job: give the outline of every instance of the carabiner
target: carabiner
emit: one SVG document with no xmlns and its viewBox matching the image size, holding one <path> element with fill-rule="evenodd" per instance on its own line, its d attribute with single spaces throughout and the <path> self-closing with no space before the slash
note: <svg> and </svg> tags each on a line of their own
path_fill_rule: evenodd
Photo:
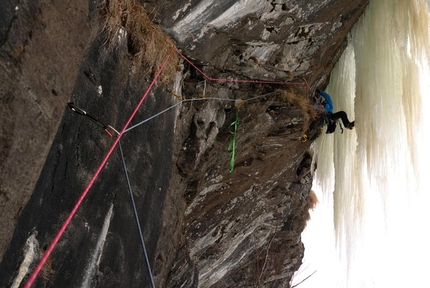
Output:
<svg viewBox="0 0 430 288">
<path fill-rule="evenodd" d="M 88 115 L 87 112 L 80 108 L 74 105 L 74 102 L 71 102 L 67 103 L 68 107 L 71 111 L 81 115 Z"/>
</svg>

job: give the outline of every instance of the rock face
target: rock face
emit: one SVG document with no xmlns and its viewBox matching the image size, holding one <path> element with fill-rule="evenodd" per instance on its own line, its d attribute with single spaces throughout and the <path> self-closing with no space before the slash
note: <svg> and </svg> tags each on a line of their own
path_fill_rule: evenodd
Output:
<svg viewBox="0 0 430 288">
<path fill-rule="evenodd" d="M 299 268 L 304 251 L 300 236 L 308 218 L 306 205 L 312 182 L 310 144 L 299 141 L 305 119 L 302 109 L 287 99 L 286 95 L 308 96 L 308 86 L 323 88 L 334 63 L 342 52 L 346 35 L 363 11 L 368 1 L 265 1 L 261 0 L 195 1 L 161 1 L 141 2 L 154 21 L 176 41 L 178 49 L 195 63 L 196 67 L 181 59 L 175 80 L 156 85 L 137 114 L 133 124 L 175 104 L 173 109 L 125 134 L 121 142 L 155 280 L 156 287 L 288 287 L 293 273 Z M 101 32 L 99 11 L 112 0 L 99 3 L 80 1 L 69 4 L 58 1 L 45 2 L 8 0 L 1 8 L 0 26 L 1 64 L 1 105 L 2 131 L 0 211 L 3 230 L 1 252 L 10 243 L 0 265 L 0 287 L 19 286 L 45 251 L 114 140 L 104 135 L 102 127 L 65 109 L 67 101 L 72 101 L 102 122 L 121 129 L 151 80 L 153 75 L 136 72 L 130 49 L 132 36 L 125 31 L 119 36 L 113 49 L 106 48 L 106 35 Z M 150 287 L 130 203 L 120 156 L 114 152 L 37 279 L 37 287 Z M 234 171 L 230 171 L 232 130 L 238 118 Z M 231 79 L 257 79 L 290 84 L 239 82 Z M 230 80 L 205 80 L 201 72 L 213 78 Z M 188 100 L 181 103 L 174 95 Z M 17 225 L 11 241 L 12 228 Z"/>
<path fill-rule="evenodd" d="M 181 206 L 182 210 L 165 210 L 165 219 L 176 219 L 165 223 L 166 227 L 160 239 L 156 264 L 158 281 L 169 287 L 179 287 L 183 285 L 197 285 L 192 274 L 182 275 L 184 269 L 175 269 L 165 276 L 172 260 L 174 267 L 182 264 L 194 266 L 200 287 L 230 287 L 238 284 L 246 286 L 257 283 L 278 286 L 282 283 L 288 283 L 292 273 L 299 267 L 303 251 L 300 234 L 304 226 L 304 207 L 311 184 L 311 175 L 298 173 L 309 156 L 306 152 L 310 146 L 300 142 L 302 113 L 274 94 L 244 104 L 239 110 L 235 109 L 234 102 L 230 104 L 211 100 L 191 106 L 181 113 L 181 131 L 190 131 L 179 142 L 178 160 L 176 164 L 173 181 L 166 206 L 186 200 Z M 227 127 L 235 120 L 237 110 L 240 120 L 237 135 L 235 169 L 229 174 L 230 153 L 226 150 L 232 137 Z M 236 90 L 210 86 L 205 89 L 207 97 L 215 95 L 224 99 L 233 99 Z M 251 99 L 253 95 L 264 94 L 258 87 L 246 87 L 240 93 L 242 99 Z M 173 243 L 168 241 L 171 235 L 185 233 L 184 241 Z M 177 257 L 170 252 L 180 249 Z M 184 193 L 177 194 L 179 186 Z"/>
<path fill-rule="evenodd" d="M 4 1 L 0 8 L 0 56 L 0 116 L 1 120 L 0 147 L 0 227 L 0 255 L 2 255 L 11 238 L 20 211 L 26 204 L 42 169 L 66 104 L 71 95 L 90 34 L 87 1 L 76 1 L 68 6 L 59 1 L 54 1 L 49 5 L 35 1 Z"/>
<path fill-rule="evenodd" d="M 283 79 L 304 77 L 311 83 L 327 76 L 333 64 L 340 55 L 347 33 L 362 12 L 368 1 L 348 1 L 332 0 L 292 1 L 266 0 L 246 1 L 228 0 L 221 3 L 208 0 L 183 2 L 178 0 L 174 2 L 165 0 L 155 3 L 148 0 L 148 11 L 154 11 L 154 18 L 178 43 L 180 48 L 203 64 L 208 64 L 223 70 L 233 71 L 237 75 L 242 75 L 249 78 L 270 79 Z"/>
</svg>

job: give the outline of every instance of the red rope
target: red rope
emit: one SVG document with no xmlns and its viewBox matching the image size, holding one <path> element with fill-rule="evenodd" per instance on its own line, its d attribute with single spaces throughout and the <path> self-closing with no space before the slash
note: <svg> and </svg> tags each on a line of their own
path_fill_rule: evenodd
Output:
<svg viewBox="0 0 430 288">
<path fill-rule="evenodd" d="M 69 224 L 71 220 L 98 176 L 113 152 L 121 138 L 124 132 L 131 122 L 143 102 L 146 98 L 167 63 L 173 51 L 173 49 L 166 58 L 160 68 L 155 75 L 152 81 L 144 94 L 118 136 L 103 160 L 80 197 L 62 226 L 40 261 L 24 287 L 28 288 L 32 285 L 39 273 L 45 263 Z"/>
<path fill-rule="evenodd" d="M 238 79 L 224 78 L 214 78 L 210 77 L 207 75 L 193 63 L 181 53 L 177 50 L 176 51 L 181 58 L 182 58 L 198 71 L 199 73 L 203 75 L 205 79 L 209 81 L 222 82 L 246 83 L 266 84 L 283 85 L 309 85 L 305 82 L 283 82 L 259 80 Z"/>
<path fill-rule="evenodd" d="M 107 162 L 123 135 L 125 131 L 133 119 L 138 110 L 146 98 L 165 67 L 173 51 L 173 50 L 166 58 L 139 102 L 121 131 L 93 176 L 70 213 L 48 248 L 47 249 L 42 258 L 33 272 L 24 287 L 25 288 L 30 288 L 41 270 L 66 229 L 70 223 L 77 210 L 80 206 L 92 186 Z M 187 58 L 176 49 L 177 54 L 192 66 L 208 80 L 218 82 L 254 83 L 260 84 L 295 85 L 307 85 L 307 82 L 279 82 L 273 81 L 255 80 L 220 78 L 212 78 L 208 76 Z"/>
</svg>

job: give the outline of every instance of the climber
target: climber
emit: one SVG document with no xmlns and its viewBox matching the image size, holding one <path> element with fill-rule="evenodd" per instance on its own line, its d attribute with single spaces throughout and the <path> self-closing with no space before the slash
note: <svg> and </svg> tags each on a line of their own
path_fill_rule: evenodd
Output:
<svg viewBox="0 0 430 288">
<path fill-rule="evenodd" d="M 339 111 L 333 114 L 333 103 L 331 98 L 329 94 L 323 91 L 317 89 L 316 92 L 320 97 L 316 97 L 317 101 L 316 104 L 321 105 L 324 109 L 324 111 L 320 112 L 320 117 L 311 124 L 309 128 L 307 133 L 304 134 L 301 138 L 303 142 L 307 141 L 308 137 L 308 133 L 314 129 L 325 124 L 327 125 L 326 134 L 330 134 L 334 132 L 336 128 L 337 120 L 341 119 L 346 129 L 352 130 L 355 125 L 355 121 L 350 122 L 345 111 Z M 342 132 L 343 134 L 343 130 L 341 126 Z"/>
<path fill-rule="evenodd" d="M 345 111 L 339 111 L 335 113 L 333 113 L 333 103 L 329 94 L 323 91 L 321 91 L 317 89 L 316 92 L 324 98 L 324 99 L 320 101 L 321 105 L 324 107 L 326 114 L 323 116 L 327 118 L 326 124 L 328 125 L 326 133 L 327 134 L 333 133 L 335 131 L 337 120 L 341 119 L 345 128 L 352 130 L 354 128 L 355 122 L 356 121 L 350 122 Z"/>
</svg>

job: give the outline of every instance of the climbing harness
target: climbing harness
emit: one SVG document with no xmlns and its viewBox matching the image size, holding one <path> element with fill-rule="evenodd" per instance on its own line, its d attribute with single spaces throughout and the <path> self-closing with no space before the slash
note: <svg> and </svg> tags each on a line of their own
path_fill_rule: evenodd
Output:
<svg viewBox="0 0 430 288">
<path fill-rule="evenodd" d="M 228 151 L 231 152 L 231 157 L 230 164 L 229 173 L 232 173 L 234 169 L 235 157 L 236 146 L 237 134 L 237 129 L 240 122 L 238 114 L 238 110 L 236 110 L 236 119 L 231 123 L 229 127 L 229 131 L 233 136 L 233 137 L 228 147 Z M 233 126 L 233 131 L 232 129 Z"/>
<path fill-rule="evenodd" d="M 119 132 L 114 128 L 110 125 L 106 125 L 101 122 L 92 116 L 87 113 L 86 111 L 81 108 L 77 107 L 73 102 L 70 102 L 67 104 L 69 109 L 73 112 L 79 115 L 85 116 L 86 117 L 95 123 L 103 128 L 106 134 L 112 138 L 114 138 L 118 136 L 119 134 Z"/>
<path fill-rule="evenodd" d="M 324 110 L 324 105 L 326 101 L 318 92 L 318 97 L 316 91 L 312 91 L 311 94 L 315 101 L 315 108 L 320 115 L 321 116 L 318 116 L 323 118 L 323 123 L 328 126 L 330 121 L 326 114 L 327 113 L 325 109 Z M 308 141 L 310 136 L 305 133 L 299 138 L 300 141 L 304 143 Z M 306 79 L 302 78 L 305 82 L 307 85 L 307 83 Z M 310 90 L 310 88 L 308 85 L 308 89 Z"/>
</svg>

